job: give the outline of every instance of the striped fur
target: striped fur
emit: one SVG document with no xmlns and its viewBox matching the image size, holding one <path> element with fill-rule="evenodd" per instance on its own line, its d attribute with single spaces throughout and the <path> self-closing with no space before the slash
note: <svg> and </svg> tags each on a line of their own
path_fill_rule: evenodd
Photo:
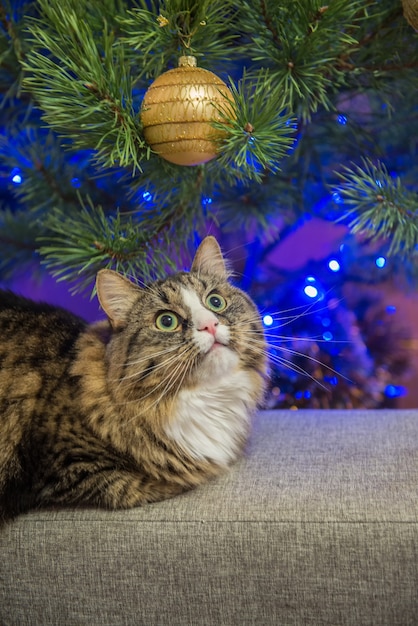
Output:
<svg viewBox="0 0 418 626">
<path fill-rule="evenodd" d="M 98 297 L 109 320 L 92 325 L 61 309 L 27 300 L 6 292 L 0 293 L 0 519 L 6 519 L 31 508 L 51 505 L 78 504 L 115 508 L 127 508 L 170 497 L 201 484 L 220 473 L 239 456 L 247 439 L 251 415 L 263 395 L 266 373 L 265 348 L 262 327 L 256 308 L 248 296 L 229 283 L 217 241 L 208 236 L 200 245 L 189 273 L 181 272 L 141 289 L 114 272 L 102 269 L 97 280 Z M 179 322 L 175 330 L 158 328 L 158 317 L 168 313 Z M 212 311 L 208 305 L 224 303 L 224 310 Z"/>
</svg>

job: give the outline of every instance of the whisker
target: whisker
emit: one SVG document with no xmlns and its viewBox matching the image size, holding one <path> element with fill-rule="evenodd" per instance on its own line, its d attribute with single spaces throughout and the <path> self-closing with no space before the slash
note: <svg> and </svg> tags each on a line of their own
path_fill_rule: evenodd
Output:
<svg viewBox="0 0 418 626">
<path fill-rule="evenodd" d="M 281 342 L 285 342 L 290 343 L 294 341 L 310 343 L 320 343 L 333 345 L 338 344 L 349 345 L 352 341 L 349 339 L 324 339 L 322 335 L 316 335 L 312 337 L 272 334 L 268 330 L 263 333 L 259 332 L 260 333 L 255 332 L 250 329 L 244 329 L 240 328 L 238 332 L 242 335 L 247 335 L 246 340 L 249 338 L 253 341 L 257 341 L 261 344 L 264 343 L 278 349 L 282 346 L 271 343 L 271 339 L 279 340 Z"/>
<path fill-rule="evenodd" d="M 141 377 L 150 372 L 153 372 L 165 367 L 178 359 L 180 355 L 176 353 L 159 363 L 148 367 L 137 372 L 124 376 L 121 380 L 125 381 L 133 378 L 137 378 Z M 136 365 L 136 363 L 133 364 Z M 180 353 L 183 354 L 185 353 Z"/>
<path fill-rule="evenodd" d="M 312 312 L 313 304 L 304 311 L 294 316 L 287 316 L 282 318 L 278 318 L 279 324 L 275 325 L 274 322 L 269 328 L 275 329 L 284 327 L 289 325 L 312 313 L 318 313 L 324 310 L 328 310 L 327 306 Z"/>
<path fill-rule="evenodd" d="M 294 356 L 298 356 L 306 359 L 311 362 L 321 366 L 344 379 L 348 382 L 353 382 L 347 377 L 336 370 L 327 364 L 321 361 L 313 356 L 297 350 L 290 348 L 280 346 L 276 348 L 273 348 L 281 350 Z M 270 360 L 279 364 L 285 364 L 288 366 L 292 362 L 271 352 L 271 350 L 266 349 L 264 353 Z M 308 372 L 307 372 L 301 368 L 300 372 L 306 374 L 304 375 L 310 376 Z M 249 343 L 254 343 L 250 338 Z"/>
<path fill-rule="evenodd" d="M 160 397 L 156 400 L 155 404 L 158 404 L 161 400 L 163 396 L 167 393 L 177 384 L 177 391 L 174 397 L 176 397 L 180 391 L 185 378 L 192 366 L 192 362 L 188 361 L 183 369 L 183 373 L 180 372 L 180 374 L 174 378 L 170 386 L 164 390 Z"/>
<path fill-rule="evenodd" d="M 186 362 L 183 361 L 178 363 L 176 367 L 171 371 L 169 378 L 161 381 L 160 384 L 153 388 L 151 392 L 146 397 L 152 394 L 165 383 L 165 386 L 160 394 L 147 408 L 152 408 L 160 403 L 163 397 L 170 392 L 170 391 L 176 384 L 182 375 L 182 366 L 185 365 L 183 369 L 183 375 L 182 380 L 184 380 L 184 376 L 191 365 L 190 361 Z M 145 398 L 142 396 L 141 400 Z"/>
<path fill-rule="evenodd" d="M 348 382 L 354 382 L 327 364 L 312 356 L 289 348 L 284 348 L 284 352 L 285 351 L 294 356 L 299 356 L 304 358 L 311 362 L 321 366 L 325 368 L 331 372 L 343 378 Z M 278 355 L 273 355 L 276 356 Z"/>
<path fill-rule="evenodd" d="M 160 352 L 155 352 L 145 355 L 141 356 L 140 358 L 136 358 L 132 360 L 129 360 L 123 363 L 124 364 L 128 366 L 132 366 L 137 365 L 144 361 L 155 358 L 164 354 L 170 353 L 175 351 L 178 350 L 178 345 L 175 345 L 175 346 L 158 351 Z"/>
<path fill-rule="evenodd" d="M 166 354 L 173 352 L 179 349 L 178 345 L 169 348 L 165 348 L 157 352 L 153 352 L 148 354 L 144 354 L 139 357 L 133 357 L 132 360 L 114 361 L 115 365 L 119 367 L 123 367 L 127 366 L 128 367 L 132 366 L 139 365 L 143 362 L 157 357 Z"/>
<path fill-rule="evenodd" d="M 186 367 L 192 366 L 192 360 L 182 358 L 187 355 L 187 353 L 193 352 L 195 346 L 188 346 L 183 352 L 178 355 L 179 361 L 171 371 L 167 377 L 163 379 L 156 385 L 145 395 L 142 395 L 134 401 L 141 401 L 153 395 L 160 388 L 165 385 L 164 389 L 160 395 L 148 408 L 152 407 L 158 404 L 161 400 L 164 395 L 175 385 L 177 378 L 178 373 L 181 372 L 182 367 L 186 364 Z"/>
<path fill-rule="evenodd" d="M 274 339 L 289 343 L 295 341 L 302 342 L 311 343 L 338 344 L 344 344 L 346 345 L 352 342 L 348 339 L 325 339 L 320 335 L 311 337 L 297 336 L 279 335 L 273 334 L 275 335 L 266 334 L 265 337 L 268 344 L 272 345 L 269 340 Z M 240 331 L 244 333 L 247 331 Z M 273 346 L 276 347 L 281 347 L 279 346 Z"/>
<path fill-rule="evenodd" d="M 317 314 L 325 311 L 329 311 L 328 305 L 325 305 L 318 308 L 315 308 L 319 301 L 317 300 L 311 303 L 300 305 L 286 309 L 275 311 L 265 310 L 260 310 L 259 314 L 262 319 L 267 313 L 273 320 L 273 324 L 267 327 L 267 329 L 276 329 L 282 326 L 286 326 L 306 316 L 314 313 Z M 287 315 L 290 313 L 302 310 L 294 315 Z M 337 299 L 337 303 L 343 302 L 341 298 Z M 249 321 L 255 321 L 251 318 L 248 318 Z"/>
<path fill-rule="evenodd" d="M 154 394 L 160 388 L 167 383 L 167 379 L 163 379 L 156 385 L 151 388 L 149 392 L 144 395 L 139 396 L 119 404 L 130 404 L 134 402 L 136 403 L 141 402 L 145 400 Z M 158 399 L 154 400 L 150 405 L 147 405 L 147 409 L 152 408 L 157 405 L 165 393 L 165 389 L 162 395 L 160 395 Z M 177 364 L 177 366 L 170 374 L 170 378 L 168 379 L 170 382 L 173 376 L 181 366 Z M 137 418 L 132 418 L 131 422 L 132 421 Z"/>
<path fill-rule="evenodd" d="M 273 361 L 280 365 L 284 365 L 288 369 L 295 372 L 300 374 L 312 380 L 316 384 L 321 387 L 326 391 L 329 392 L 329 390 L 324 384 L 319 381 L 311 374 L 305 370 L 300 366 L 285 358 L 274 355 Z"/>
</svg>

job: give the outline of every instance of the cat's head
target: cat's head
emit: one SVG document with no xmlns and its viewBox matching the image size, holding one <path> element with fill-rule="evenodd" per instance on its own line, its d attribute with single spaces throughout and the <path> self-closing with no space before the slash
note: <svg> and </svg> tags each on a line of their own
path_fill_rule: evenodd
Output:
<svg viewBox="0 0 418 626">
<path fill-rule="evenodd" d="M 180 388 L 189 388 L 201 384 L 217 384 L 231 372 L 239 369 L 250 373 L 257 380 L 261 394 L 266 370 L 266 353 L 262 323 L 256 307 L 248 296 L 229 282 L 224 260 L 217 241 L 211 236 L 203 240 L 196 253 L 190 272 L 180 272 L 144 287 L 139 287 L 112 270 L 101 270 L 97 277 L 97 291 L 100 304 L 107 315 L 113 331 L 108 356 L 113 379 L 126 388 L 130 395 L 176 395 Z"/>
</svg>

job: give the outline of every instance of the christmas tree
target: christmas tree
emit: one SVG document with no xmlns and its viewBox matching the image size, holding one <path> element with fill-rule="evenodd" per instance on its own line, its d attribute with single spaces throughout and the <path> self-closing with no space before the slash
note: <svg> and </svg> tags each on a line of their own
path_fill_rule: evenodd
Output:
<svg viewBox="0 0 418 626">
<path fill-rule="evenodd" d="M 284 346 L 282 309 L 292 309 L 291 351 L 287 357 L 273 355 L 271 404 L 275 406 L 377 406 L 407 366 L 407 359 L 395 340 L 401 332 L 386 309 L 377 316 L 390 338 L 383 355 L 373 348 L 376 327 L 367 297 L 349 305 L 343 283 L 349 279 L 368 284 L 399 273 L 415 279 L 418 222 L 416 204 L 418 118 L 415 100 L 418 78 L 417 15 L 414 0 L 333 1 L 326 6 L 315 0 L 253 2 L 158 0 L 2 0 L 0 6 L 0 82 L 2 129 L 0 148 L 2 203 L 0 209 L 0 279 L 3 283 L 25 270 L 51 273 L 68 283 L 71 290 L 92 293 L 95 273 L 106 266 L 145 281 L 185 263 L 198 238 L 211 231 L 231 255 L 238 284 L 248 290 L 262 309 L 272 344 Z M 341 223 L 348 233 L 341 249 L 343 268 L 330 283 L 328 266 L 302 267 L 296 272 L 280 272 L 271 263 L 275 249 L 300 224 L 312 218 Z M 303 297 L 283 307 L 302 286 Z M 283 357 L 293 373 L 286 380 Z M 312 390 L 306 372 L 320 384 Z M 298 381 L 304 371 L 305 387 Z"/>
</svg>

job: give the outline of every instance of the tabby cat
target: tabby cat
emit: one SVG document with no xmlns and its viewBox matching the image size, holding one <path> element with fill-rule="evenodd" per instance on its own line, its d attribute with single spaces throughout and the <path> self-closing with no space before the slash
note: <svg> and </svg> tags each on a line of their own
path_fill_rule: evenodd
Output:
<svg viewBox="0 0 418 626">
<path fill-rule="evenodd" d="M 108 319 L 91 325 L 61 308 L 33 302 L 8 292 L 0 292 L 0 519 L 4 520 L 28 509 L 50 505 L 83 504 L 115 509 L 132 507 L 168 498 L 200 484 L 224 471 L 241 453 L 247 437 L 252 413 L 262 398 L 266 379 L 266 353 L 261 321 L 255 306 L 247 295 L 230 284 L 220 248 L 214 237 L 206 237 L 198 248 L 190 272 L 180 272 L 142 288 L 111 270 L 101 270 L 97 277 L 97 295 Z"/>
</svg>

